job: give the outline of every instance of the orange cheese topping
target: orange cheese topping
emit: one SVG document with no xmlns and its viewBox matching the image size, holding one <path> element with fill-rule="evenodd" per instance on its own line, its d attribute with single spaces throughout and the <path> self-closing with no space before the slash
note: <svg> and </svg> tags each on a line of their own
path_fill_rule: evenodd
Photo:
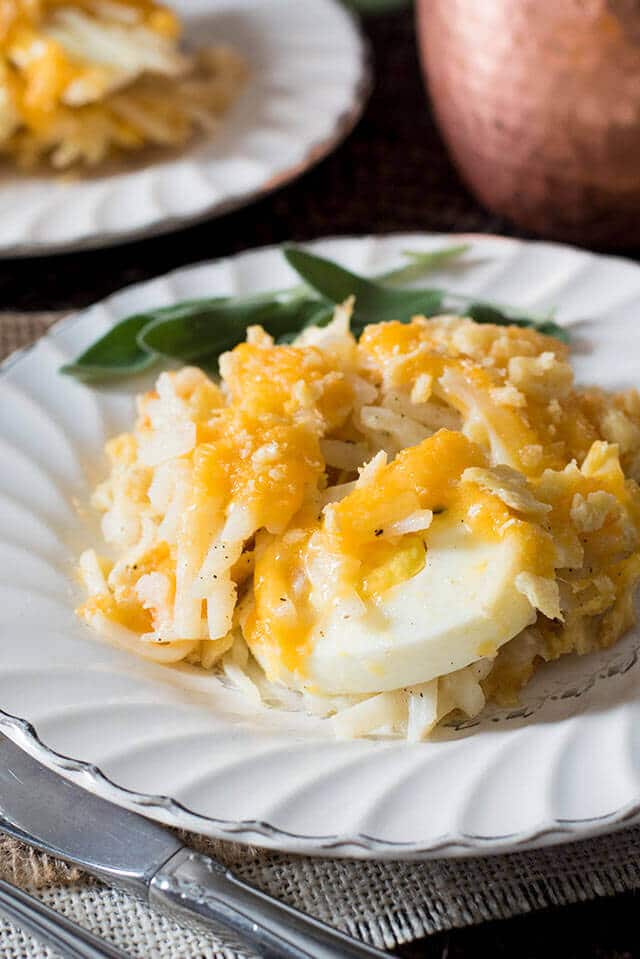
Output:
<svg viewBox="0 0 640 959">
<path fill-rule="evenodd" d="M 353 391 L 344 374 L 335 369 L 319 349 L 312 347 L 279 346 L 275 348 L 267 348 L 249 343 L 242 343 L 224 358 L 222 368 L 231 403 L 242 409 L 250 409 L 255 415 L 274 414 L 295 417 L 310 411 L 318 418 L 323 431 L 339 427 L 349 414 L 353 399 Z"/>
<path fill-rule="evenodd" d="M 544 371 L 540 371 L 541 383 L 536 385 L 534 375 L 530 376 L 531 393 L 518 390 L 520 405 L 503 401 L 505 388 L 510 385 L 510 359 L 546 356 L 571 379 L 566 345 L 533 330 L 514 327 L 481 326 L 456 319 L 459 326 L 417 318 L 408 324 L 392 322 L 367 327 L 358 343 L 362 365 L 381 380 L 387 377 L 392 385 L 408 386 L 422 373 L 434 377 L 434 394 L 467 417 L 474 415 L 474 424 L 470 427 L 472 438 L 484 445 L 499 446 L 513 466 L 528 476 L 537 476 L 546 468 L 560 469 L 572 458 L 582 459 L 600 436 L 586 397 L 570 388 L 555 395 L 552 384 L 545 393 Z"/>
<path fill-rule="evenodd" d="M 517 535 L 528 570 L 546 578 L 554 574 L 554 548 L 550 534 L 536 523 L 527 522 L 498 497 L 472 484 L 459 482 L 466 468 L 487 464 L 483 451 L 458 432 L 443 430 L 416 446 L 406 449 L 377 473 L 374 481 L 354 490 L 333 507 L 317 528 L 324 539 L 326 551 L 336 557 L 336 581 L 342 576 L 342 588 L 351 586 L 363 599 L 378 598 L 393 586 L 417 574 L 424 566 L 429 547 L 429 531 L 384 539 L 387 528 L 417 510 L 432 509 L 436 514 L 433 523 L 463 523 L 476 535 L 487 540 Z M 255 608 L 242 627 L 249 645 L 265 651 L 288 669 L 302 675 L 315 613 L 310 604 L 310 583 L 305 574 L 310 539 L 316 526 L 274 539 L 257 551 L 254 584 Z M 293 607 L 298 615 L 290 616 Z"/>
<path fill-rule="evenodd" d="M 48 18 L 55 15 L 56 9 L 71 8 L 80 10 L 89 15 L 98 14 L 99 5 L 90 0 L 4 0 L 0 6 L 0 53 L 4 71 L 3 81 L 22 122 L 31 129 L 43 133 L 59 111 L 64 110 L 63 97 L 73 82 L 79 79 L 97 81 L 102 87 L 109 76 L 109 68 L 93 64 L 68 52 L 47 32 Z M 178 38 L 180 29 L 179 20 L 172 11 L 149 0 L 117 0 L 117 6 L 137 14 L 137 23 L 168 39 Z M 100 19 L 104 19 L 104 7 L 99 12 Z"/>
<path fill-rule="evenodd" d="M 461 475 L 467 467 L 483 465 L 486 460 L 480 449 L 469 442 L 462 434 L 443 430 L 420 444 L 402 451 L 395 460 L 380 470 L 373 482 L 353 491 L 333 507 L 331 536 L 335 549 L 347 555 L 362 556 L 383 534 L 386 527 L 420 509 L 448 509 L 456 495 L 456 486 Z"/>
<path fill-rule="evenodd" d="M 204 501 L 214 499 L 223 511 L 231 501 L 248 507 L 254 515 L 256 526 L 282 532 L 303 504 L 307 493 L 315 490 L 324 467 L 316 435 L 303 424 L 290 423 L 273 415 L 254 416 L 240 410 L 224 409 L 202 429 L 204 441 L 199 443 L 193 454 L 194 493 Z"/>
<path fill-rule="evenodd" d="M 11 40 L 11 31 L 24 27 L 36 27 L 42 24 L 48 13 L 54 12 L 57 8 L 74 7 L 90 14 L 96 11 L 96 0 L 34 0 L 4 0 L 0 5 L 0 43 Z M 151 0 L 116 0 L 117 6 L 138 13 L 142 22 L 157 32 L 170 37 L 178 36 L 181 24 L 175 13 L 168 8 Z"/>
<path fill-rule="evenodd" d="M 523 573 L 540 579 L 529 587 L 556 589 L 556 607 L 539 605 L 549 618 L 539 628 L 554 636 L 564 629 L 558 614 L 599 616 L 625 596 L 637 574 L 640 533 L 640 496 L 632 476 L 640 477 L 640 396 L 575 388 L 564 345 L 530 330 L 476 325 L 462 318 L 440 318 L 367 327 L 358 344 L 343 331 L 341 345 L 322 348 L 322 334 L 303 345 L 277 346 L 260 330 L 221 359 L 222 384 L 216 385 L 194 368 L 162 375 L 157 388 L 141 398 L 136 433 L 115 438 L 108 447 L 114 470 L 98 496 L 112 534 L 117 539 L 120 504 L 144 514 L 145 536 L 154 523 L 170 540 L 136 569 L 109 578 L 109 592 L 86 605 L 141 633 L 153 626 L 153 617 L 136 601 L 136 582 L 144 572 L 162 572 L 171 584 L 169 602 L 179 604 L 182 580 L 175 574 L 177 549 L 194 567 L 183 588 L 195 609 L 196 629 L 179 639 L 199 637 L 215 601 L 229 601 L 230 643 L 238 628 L 260 660 L 304 678 L 311 640 L 325 604 L 380 604 L 387 590 L 419 574 L 428 561 L 431 532 L 461 523 L 474 539 L 492 543 L 514 537 Z M 237 509 L 248 518 L 230 552 L 226 594 L 214 593 L 217 577 L 197 576 Z M 173 525 L 162 515 L 172 495 L 163 485 L 168 464 L 189 481 L 181 522 Z M 610 638 L 629 617 L 622 608 L 607 620 Z M 357 470 L 382 450 L 384 455 L 360 479 Z M 162 444 L 174 450 L 171 465 Z M 131 516 L 124 510 L 124 531 Z"/>
<path fill-rule="evenodd" d="M 131 600 L 117 599 L 109 593 L 92 597 L 75 611 L 79 616 L 90 621 L 93 615 L 100 613 L 113 622 L 135 632 L 143 634 L 149 632 L 153 626 L 151 613 L 143 607 L 135 598 Z"/>
<path fill-rule="evenodd" d="M 261 649 L 271 658 L 292 672 L 303 672 L 305 660 L 310 650 L 309 641 L 315 614 L 310 602 L 310 583 L 301 573 L 304 568 L 306 551 L 312 531 L 296 530 L 281 538 L 261 537 L 257 545 L 254 578 L 254 601 L 253 608 L 243 623 L 243 633 L 250 647 L 257 650 Z"/>
</svg>

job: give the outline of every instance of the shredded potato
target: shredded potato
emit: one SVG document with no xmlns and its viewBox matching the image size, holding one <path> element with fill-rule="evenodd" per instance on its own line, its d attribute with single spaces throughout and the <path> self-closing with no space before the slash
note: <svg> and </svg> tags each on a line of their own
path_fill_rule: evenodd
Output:
<svg viewBox="0 0 640 959">
<path fill-rule="evenodd" d="M 307 329 L 293 346 L 278 346 L 257 326 L 245 342 L 221 358 L 219 384 L 194 367 L 162 374 L 155 389 L 139 398 L 136 428 L 107 444 L 111 472 L 92 497 L 112 558 L 87 549 L 80 558 L 80 572 L 89 596 L 78 614 L 112 641 L 162 663 L 188 660 L 240 691 L 252 707 L 279 706 L 328 717 L 337 736 L 399 735 L 415 741 L 425 738 L 447 715 L 476 716 L 488 701 L 512 703 L 538 663 L 611 645 L 633 622 L 632 593 L 640 573 L 640 496 L 633 476 L 640 461 L 640 398 L 635 391 L 616 395 L 573 386 L 566 346 L 530 330 L 488 326 L 453 316 L 366 327 L 358 343 L 349 331 L 349 302 L 324 329 Z M 461 526 L 480 543 L 518 543 L 521 566 L 511 579 L 525 622 L 503 645 L 481 641 L 471 661 L 424 681 L 387 688 L 383 669 L 371 692 L 341 693 L 310 680 L 307 672 L 327 610 L 345 624 L 336 669 L 349 649 L 351 624 L 384 621 L 386 599 L 429 567 L 432 545 L 445 529 Z"/>
<path fill-rule="evenodd" d="M 0 16 L 0 151 L 23 168 L 45 163 L 56 169 L 94 167 L 118 152 L 137 150 L 145 146 L 181 146 L 197 131 L 212 132 L 241 88 L 247 71 L 238 53 L 221 46 L 202 49 L 191 56 L 183 53 L 178 48 L 180 26 L 176 15 L 152 0 L 3 0 Z"/>
</svg>

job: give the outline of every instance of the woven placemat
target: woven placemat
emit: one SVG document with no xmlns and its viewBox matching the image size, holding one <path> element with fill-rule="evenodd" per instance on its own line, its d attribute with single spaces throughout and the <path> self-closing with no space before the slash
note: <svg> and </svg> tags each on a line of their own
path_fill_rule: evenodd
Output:
<svg viewBox="0 0 640 959">
<path fill-rule="evenodd" d="M 43 335 L 52 324 L 64 316 L 64 312 L 49 311 L 32 313 L 14 312 L 0 313 L 0 362 L 10 354 L 27 346 Z"/>
<path fill-rule="evenodd" d="M 491 919 L 506 918 L 548 906 L 578 902 L 640 888 L 640 828 L 632 828 L 606 837 L 535 851 L 461 861 L 437 860 L 420 864 L 367 862 L 291 857 L 181 833 L 184 842 L 200 851 L 217 856 L 249 881 L 278 898 L 379 947 L 393 947 L 437 931 L 469 925 Z M 36 853 L 16 841 L 0 836 L 0 876 L 36 893 L 51 906 L 141 959 L 203 959 L 211 957 L 234 959 L 239 955 L 216 938 L 197 934 L 171 922 L 122 892 L 110 889 L 62 863 Z M 52 312 L 35 314 L 0 314 L 0 358 L 25 346 L 42 334 L 62 314 Z M 54 956 L 10 924 L 0 921 L 0 955 L 5 959 L 32 959 Z"/>
<path fill-rule="evenodd" d="M 191 835 L 182 836 L 186 843 L 229 864 L 240 876 L 281 900 L 374 945 L 388 949 L 438 931 L 467 926 L 489 920 L 509 918 L 549 906 L 565 905 L 640 888 L 640 828 L 634 828 L 602 838 L 542 850 L 468 860 L 436 860 L 424 863 L 385 863 L 291 857 L 207 840 Z M 57 910 L 141 959 L 221 957 L 237 959 L 240 955 L 218 938 L 197 934 L 169 920 L 124 893 L 106 887 L 5 837 L 0 840 L 0 876 L 26 888 Z M 35 959 L 44 953 L 10 923 L 0 922 L 0 955 L 5 959 Z"/>
</svg>

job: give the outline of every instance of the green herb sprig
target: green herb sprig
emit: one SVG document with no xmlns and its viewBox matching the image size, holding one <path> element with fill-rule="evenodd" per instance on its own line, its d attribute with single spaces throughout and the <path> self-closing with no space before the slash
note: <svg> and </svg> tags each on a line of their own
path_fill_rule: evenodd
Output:
<svg viewBox="0 0 640 959">
<path fill-rule="evenodd" d="M 469 249 L 468 245 L 458 245 L 424 253 L 406 251 L 407 264 L 375 279 L 362 277 L 328 260 L 297 247 L 284 247 L 284 256 L 304 283 L 291 289 L 248 296 L 220 297 L 191 300 L 129 316 L 118 323 L 72 362 L 62 367 L 61 372 L 87 383 L 112 380 L 146 371 L 161 359 L 169 359 L 215 369 L 220 355 L 244 340 L 248 327 L 259 324 L 279 342 L 291 342 L 305 327 L 326 325 L 331 319 L 335 306 L 353 295 L 356 299 L 351 330 L 358 337 L 366 325 L 392 319 L 408 323 L 414 315 L 432 316 L 449 311 L 460 312 L 478 322 L 531 327 L 566 342 L 567 333 L 549 318 L 529 317 L 504 307 L 435 288 L 400 288 L 401 284 L 415 281 L 431 270 L 442 267 L 457 259 Z"/>
</svg>

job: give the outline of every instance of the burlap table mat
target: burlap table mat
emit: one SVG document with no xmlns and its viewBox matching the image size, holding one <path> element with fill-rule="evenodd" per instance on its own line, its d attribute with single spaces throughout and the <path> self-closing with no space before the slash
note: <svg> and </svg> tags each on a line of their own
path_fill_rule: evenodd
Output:
<svg viewBox="0 0 640 959">
<path fill-rule="evenodd" d="M 304 858 L 275 854 L 184 834 L 183 840 L 200 851 L 219 856 L 247 880 L 287 902 L 377 946 L 391 948 L 433 932 L 521 914 L 552 905 L 567 904 L 640 888 L 640 828 L 632 828 L 601 838 L 535 851 L 461 861 L 439 860 L 423 863 L 386 863 Z M 215 938 L 194 933 L 166 919 L 125 894 L 107 888 L 74 869 L 32 851 L 16 842 L 0 835 L 0 876 L 28 889 L 56 909 L 141 959 L 238 959 L 239 955 Z M 0 314 L 0 358 L 38 337 L 60 314 Z M 55 956 L 12 925 L 0 919 L 0 955 L 5 959 L 32 959 Z"/>
</svg>

